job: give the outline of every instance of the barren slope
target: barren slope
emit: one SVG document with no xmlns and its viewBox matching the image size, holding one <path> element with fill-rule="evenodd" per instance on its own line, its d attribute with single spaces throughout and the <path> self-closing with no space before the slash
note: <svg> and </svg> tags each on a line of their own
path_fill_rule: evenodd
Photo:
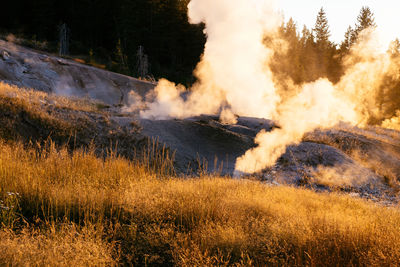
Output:
<svg viewBox="0 0 400 267">
<path fill-rule="evenodd" d="M 61 95 L 83 97 L 88 97 L 102 101 L 108 104 L 114 105 L 125 104 L 127 100 L 127 95 L 133 88 L 138 94 L 144 95 L 155 86 L 152 83 L 139 80 L 123 75 L 107 71 L 78 63 L 74 61 L 56 57 L 51 55 L 29 49 L 7 42 L 0 40 L 0 79 L 5 82 L 22 87 L 31 88 L 42 91 Z"/>
</svg>

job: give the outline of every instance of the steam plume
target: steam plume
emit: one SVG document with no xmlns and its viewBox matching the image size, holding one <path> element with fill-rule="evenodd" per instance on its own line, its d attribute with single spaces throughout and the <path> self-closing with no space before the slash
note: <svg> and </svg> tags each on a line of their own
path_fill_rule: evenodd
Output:
<svg viewBox="0 0 400 267">
<path fill-rule="evenodd" d="M 276 161 L 285 151 L 287 146 L 291 144 L 300 142 L 304 134 L 317 128 L 331 127 L 341 121 L 355 121 L 357 117 L 352 107 L 351 103 L 347 103 L 344 99 L 340 97 L 334 87 L 328 80 L 323 79 L 314 83 L 308 84 L 303 87 L 301 92 L 296 96 L 290 99 L 279 107 L 279 113 L 277 117 L 281 127 L 271 132 L 260 132 L 254 141 L 260 146 L 246 152 L 246 154 L 237 160 L 236 167 L 237 172 L 252 173 L 260 171 L 265 168 L 273 165 Z"/>
<path fill-rule="evenodd" d="M 273 52 L 262 44 L 265 32 L 274 33 L 281 22 L 281 18 L 276 16 L 270 8 L 271 1 L 218 0 L 192 0 L 189 5 L 189 18 L 191 23 L 199 23 L 204 22 L 206 26 L 207 41 L 203 57 L 195 72 L 199 82 L 194 85 L 186 101 L 180 98 L 183 88 L 161 79 L 159 86 L 155 89 L 157 94 L 157 100 L 150 105 L 150 109 L 141 113 L 144 118 L 187 117 L 204 113 L 219 113 L 219 108 L 225 105 L 229 106 L 235 114 L 265 118 L 269 118 L 273 116 L 276 110 L 276 106 L 280 99 L 276 92 L 271 73 L 266 66 Z"/>
</svg>

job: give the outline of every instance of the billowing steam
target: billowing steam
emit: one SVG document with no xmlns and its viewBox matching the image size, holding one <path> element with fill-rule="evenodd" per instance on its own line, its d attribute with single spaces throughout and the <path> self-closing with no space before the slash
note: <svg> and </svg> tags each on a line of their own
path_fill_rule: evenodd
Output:
<svg viewBox="0 0 400 267">
<path fill-rule="evenodd" d="M 341 121 L 347 121 L 352 122 L 356 121 L 357 117 L 352 105 L 342 98 L 329 81 L 325 80 L 320 80 L 314 83 L 306 84 L 298 95 L 290 99 L 278 106 L 278 114 L 276 119 L 279 123 L 281 128 L 270 132 L 260 132 L 257 136 L 255 141 L 259 146 L 251 150 L 247 151 L 245 155 L 237 160 L 236 167 L 237 172 L 252 173 L 260 171 L 265 168 L 273 165 L 276 161 L 285 151 L 287 146 L 291 144 L 300 142 L 304 134 L 317 128 L 327 127 L 331 127 Z"/>
<path fill-rule="evenodd" d="M 182 99 L 180 95 L 184 89 L 162 79 L 156 89 L 157 100 L 151 104 L 149 110 L 142 112 L 142 116 L 148 118 L 177 117 L 181 118 L 206 113 L 219 113 L 220 108 L 229 109 L 236 114 L 266 118 L 272 117 L 276 111 L 276 106 L 280 99 L 276 92 L 271 73 L 266 66 L 273 52 L 262 43 L 265 33 L 274 33 L 280 24 L 281 19 L 272 13 L 270 1 L 215 0 L 192 0 L 189 5 L 189 18 L 192 23 L 199 23 L 204 22 L 206 26 L 207 42 L 202 60 L 197 67 L 195 73 L 199 81 L 191 89 L 192 93 L 188 96 L 186 101 Z"/>
<path fill-rule="evenodd" d="M 276 49 L 284 49 L 285 45 L 277 37 L 277 31 L 283 20 L 274 10 L 273 0 L 192 0 L 188 6 L 190 22 L 196 24 L 204 22 L 207 41 L 202 59 L 195 71 L 198 81 L 190 90 L 190 94 L 185 94 L 185 88 L 165 80 L 160 80 L 155 90 L 155 95 L 146 103 L 147 109 L 142 111 L 140 115 L 145 118 L 161 119 L 173 117 L 182 118 L 203 114 L 220 114 L 222 122 L 235 123 L 237 115 L 273 119 L 280 127 L 270 132 L 261 131 L 256 138 L 257 147 L 248 151 L 236 161 L 236 173 L 253 173 L 275 164 L 276 160 L 284 153 L 288 145 L 300 142 L 304 134 L 319 128 L 331 127 L 342 121 L 356 125 L 365 123 L 367 118 L 377 112 L 374 108 L 376 91 L 384 76 L 391 71 L 390 57 L 375 48 L 373 32 L 368 30 L 361 34 L 360 43 L 355 46 L 350 56 L 346 58 L 347 70 L 340 82 L 334 85 L 325 78 L 312 83 L 292 88 L 298 94 L 289 96 L 282 94 L 282 90 L 278 90 L 282 85 L 274 83 L 273 75 L 268 66 Z M 270 41 L 267 48 L 264 44 L 266 35 Z M 140 99 L 133 101 L 138 105 L 144 105 Z M 289 80 L 284 86 L 292 84 Z"/>
</svg>

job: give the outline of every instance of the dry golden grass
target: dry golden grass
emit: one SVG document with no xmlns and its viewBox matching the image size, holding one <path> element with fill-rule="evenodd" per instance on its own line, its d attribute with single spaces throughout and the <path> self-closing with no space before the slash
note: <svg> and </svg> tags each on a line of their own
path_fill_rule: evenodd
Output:
<svg viewBox="0 0 400 267">
<path fill-rule="evenodd" d="M 7 140 L 19 140 L 25 143 L 34 142 L 42 142 L 50 138 L 59 145 L 68 144 L 72 147 L 86 147 L 95 142 L 98 151 L 111 147 L 111 144 L 117 141 L 124 142 L 134 142 L 135 136 L 127 136 L 125 132 L 111 123 L 109 119 L 109 114 L 99 110 L 105 108 L 104 104 L 53 95 L 31 90 L 26 90 L 0 83 L 0 138 Z"/>
<path fill-rule="evenodd" d="M 400 212 L 398 207 L 383 207 L 363 200 L 335 194 L 319 194 L 311 191 L 286 187 L 273 187 L 254 181 L 203 176 L 199 178 L 185 179 L 169 177 L 144 162 L 133 162 L 111 156 L 105 160 L 99 159 L 91 152 L 75 151 L 72 155 L 65 149 L 57 150 L 51 145 L 41 149 L 35 148 L 26 149 L 20 144 L 10 144 L 0 143 L 0 198 L 3 204 L 0 210 L 0 221 L 2 228 L 0 235 L 0 265 L 71 265 L 110 265 L 116 262 L 135 265 L 222 266 L 260 266 L 271 265 L 310 266 L 397 265 L 400 261 Z"/>
<path fill-rule="evenodd" d="M 27 101 L 22 98 L 2 95 L 0 92 L 0 111 L 2 116 L 0 116 L 0 137 L 9 139 L 13 139 L 17 136 L 16 132 L 23 130 L 21 126 L 21 120 L 25 120 L 24 123 L 31 126 L 40 128 L 40 130 L 45 130 L 45 128 L 53 128 L 58 130 L 57 133 L 66 137 L 74 128 L 73 124 L 50 115 L 37 103 Z M 0 89 L 5 88 L 0 85 Z M 28 117 L 28 123 L 26 120 Z"/>
<path fill-rule="evenodd" d="M 76 110 L 90 112 L 99 112 L 99 107 L 105 104 L 99 102 L 93 101 L 88 98 L 68 97 L 50 94 L 43 92 L 31 89 L 26 89 L 20 88 L 16 86 L 11 85 L 0 82 L 0 98 L 10 98 L 17 99 L 33 109 L 37 109 L 37 105 L 53 105 L 59 108 Z"/>
<path fill-rule="evenodd" d="M 9 230 L 4 230 L 0 231 L 0 261 L 1 265 L 18 266 L 104 266 L 117 265 L 118 258 L 113 258 L 113 245 L 101 239 L 101 236 L 95 236 L 93 230 L 78 231 L 71 225 L 69 229 L 53 230 L 43 233 L 27 229 L 23 229 L 18 235 Z"/>
</svg>

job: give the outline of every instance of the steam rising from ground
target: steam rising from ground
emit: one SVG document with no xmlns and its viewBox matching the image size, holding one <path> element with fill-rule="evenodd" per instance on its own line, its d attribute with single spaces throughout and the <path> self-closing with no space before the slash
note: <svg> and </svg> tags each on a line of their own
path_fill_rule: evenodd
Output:
<svg viewBox="0 0 400 267">
<path fill-rule="evenodd" d="M 241 172 L 250 173 L 258 172 L 267 167 L 274 165 L 276 161 L 285 151 L 287 146 L 294 143 L 299 143 L 305 133 L 321 127 L 331 127 L 341 121 L 356 121 L 357 116 L 351 104 L 346 102 L 335 89 L 329 81 L 325 80 L 321 80 L 304 86 L 299 94 L 283 103 L 278 108 L 279 111 L 276 119 L 282 127 L 271 132 L 260 132 L 257 136 L 255 141 L 259 146 L 251 150 L 247 151 L 245 155 L 237 160 L 236 166 L 236 170 Z"/>
<path fill-rule="evenodd" d="M 162 79 L 156 89 L 157 100 L 150 105 L 150 109 L 141 113 L 144 118 L 154 117 L 158 118 L 173 117 L 183 118 L 204 113 L 218 113 L 221 108 L 230 109 L 233 113 L 242 115 L 266 118 L 272 117 L 276 111 L 276 106 L 280 99 L 275 90 L 271 73 L 265 66 L 273 54 L 272 50 L 264 46 L 263 41 L 265 32 L 274 33 L 280 24 L 281 19 L 272 13 L 270 1 L 215 0 L 192 0 L 189 5 L 189 17 L 191 22 L 196 24 L 204 22 L 206 26 L 207 41 L 203 57 L 195 72 L 199 81 L 191 88 L 192 92 L 185 101 L 180 96 L 184 89 Z"/>
<path fill-rule="evenodd" d="M 377 90 L 384 76 L 391 72 L 391 62 L 390 57 L 376 49 L 374 33 L 368 30 L 361 34 L 361 42 L 354 47 L 350 56 L 346 58 L 347 70 L 340 82 L 335 85 L 324 79 L 298 87 L 292 86 L 291 91 L 299 92 L 294 96 L 283 95 L 281 90 L 277 90 L 283 85 L 274 83 L 273 74 L 268 67 L 275 50 L 284 48 L 284 43 L 277 38 L 277 31 L 283 20 L 274 10 L 274 3 L 270 0 L 192 0 L 188 6 L 190 22 L 196 24 L 204 22 L 207 39 L 203 56 L 195 71 L 198 81 L 185 96 L 185 87 L 161 79 L 155 89 L 155 95 L 146 100 L 147 109 L 141 111 L 141 117 L 145 118 L 162 119 L 174 117 L 183 118 L 203 114 L 221 114 L 222 122 L 235 123 L 236 115 L 272 119 L 281 127 L 270 132 L 261 131 L 255 140 L 258 145 L 237 160 L 236 169 L 237 173 L 253 173 L 275 164 L 276 160 L 284 153 L 288 145 L 300 142 L 304 134 L 319 128 L 331 127 L 342 121 L 355 125 L 365 123 L 368 117 L 378 112 L 374 101 Z M 142 100 L 132 95 L 135 105 L 145 105 Z M 266 35 L 271 40 L 267 48 L 264 44 Z M 293 83 L 286 81 L 285 86 Z"/>
<path fill-rule="evenodd" d="M 379 180 L 375 174 L 369 170 L 356 165 L 340 165 L 333 167 L 326 167 L 320 166 L 316 169 L 312 171 L 313 173 L 315 182 L 328 186 L 341 186 L 360 187 L 366 184 L 373 185 L 377 185 Z"/>
</svg>

